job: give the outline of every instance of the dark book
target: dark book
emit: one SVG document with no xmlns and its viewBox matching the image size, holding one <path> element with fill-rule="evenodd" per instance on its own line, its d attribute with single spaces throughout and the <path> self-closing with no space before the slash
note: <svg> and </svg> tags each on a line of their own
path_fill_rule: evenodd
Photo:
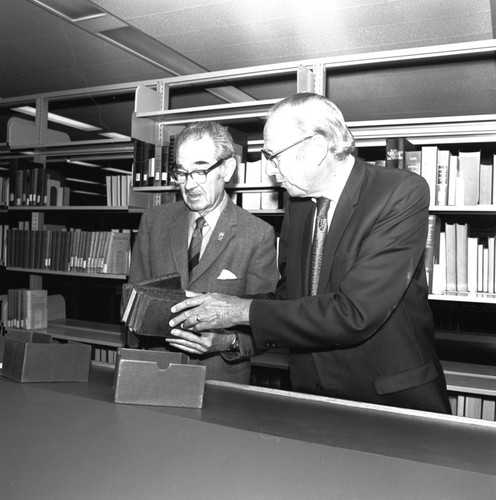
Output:
<svg viewBox="0 0 496 500">
<path fill-rule="evenodd" d="M 155 150 L 155 144 L 149 144 L 147 151 L 147 163 L 148 175 L 148 179 L 147 186 L 154 186 L 155 184 L 156 165 Z"/>
<path fill-rule="evenodd" d="M 170 146 L 166 145 L 161 146 L 160 165 L 160 172 L 159 185 L 164 186 L 169 185 L 169 177 L 168 173 L 169 167 L 169 147 Z"/>
<path fill-rule="evenodd" d="M 28 252 L 27 250 L 28 256 L 28 260 L 27 267 L 31 269 L 33 269 L 37 266 L 35 265 L 36 261 L 36 235 L 37 231 L 31 230 L 28 231 Z"/>
<path fill-rule="evenodd" d="M 125 306 L 122 316 L 122 321 L 130 331 L 138 336 L 165 338 L 170 336 L 169 320 L 174 316 L 171 310 L 172 306 L 183 300 L 187 296 L 181 288 L 181 279 L 178 272 L 154 278 L 126 284 L 122 287 Z"/>
<path fill-rule="evenodd" d="M 414 145 L 407 139 L 403 137 L 392 137 L 386 139 L 386 167 L 392 168 L 396 168 L 405 169 L 405 153 L 408 151 L 414 151 L 418 148 Z"/>
<path fill-rule="evenodd" d="M 415 173 L 421 176 L 421 157 L 422 153 L 420 149 L 415 151 L 405 151 L 405 160 L 404 169 Z"/>
<path fill-rule="evenodd" d="M 13 159 L 10 163 L 9 168 L 9 197 L 8 204 L 12 206 L 16 205 L 16 199 L 17 177 L 17 160 Z"/>
<path fill-rule="evenodd" d="M 143 180 L 143 175 L 145 163 L 145 143 L 137 139 L 134 139 L 134 150 L 133 173 L 133 184 L 136 188 L 144 185 Z"/>
</svg>

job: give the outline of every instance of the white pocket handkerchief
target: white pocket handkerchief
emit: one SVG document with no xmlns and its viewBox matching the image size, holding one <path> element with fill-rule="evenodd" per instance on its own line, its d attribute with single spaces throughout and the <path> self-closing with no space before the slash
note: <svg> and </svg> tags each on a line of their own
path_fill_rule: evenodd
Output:
<svg viewBox="0 0 496 500">
<path fill-rule="evenodd" d="M 230 271 L 226 269 L 223 269 L 220 274 L 217 278 L 219 280 L 226 280 L 237 279 L 236 275 L 235 275 Z"/>
</svg>

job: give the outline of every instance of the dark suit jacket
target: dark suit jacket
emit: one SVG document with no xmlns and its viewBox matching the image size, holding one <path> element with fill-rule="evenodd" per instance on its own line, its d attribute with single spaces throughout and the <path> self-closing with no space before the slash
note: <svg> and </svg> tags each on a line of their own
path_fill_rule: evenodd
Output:
<svg viewBox="0 0 496 500">
<path fill-rule="evenodd" d="M 290 201 L 283 224 L 280 243 L 281 278 L 276 293 L 265 297 L 279 300 L 254 300 L 250 312 L 250 321 L 256 347 L 288 346 L 293 350 L 290 363 L 293 390 L 374 403 L 444 412 L 449 412 L 444 376 L 435 351 L 433 319 L 428 303 L 428 295 L 423 256 L 428 224 L 429 188 L 421 176 L 403 170 L 378 167 L 356 160 L 334 214 L 326 241 L 317 297 L 306 297 L 311 236 L 315 205 L 310 199 L 294 199 Z"/>
<path fill-rule="evenodd" d="M 276 262 L 275 236 L 272 226 L 237 206 L 229 199 L 227 205 L 223 211 L 213 231 L 200 261 L 190 277 L 188 271 L 188 222 L 189 210 L 183 202 L 161 205 L 146 211 L 142 217 L 136 241 L 133 248 L 129 281 L 133 281 L 174 272 L 180 273 L 183 289 L 199 292 L 215 292 L 236 295 L 243 295 L 274 291 L 279 277 Z M 240 334 L 240 351 L 242 360 L 231 360 L 232 356 L 217 354 L 202 358 L 207 367 L 207 378 L 247 383 L 249 379 L 249 363 L 246 358 L 254 353 L 252 340 L 249 334 Z M 228 271 L 236 277 L 232 279 L 218 279 Z"/>
</svg>

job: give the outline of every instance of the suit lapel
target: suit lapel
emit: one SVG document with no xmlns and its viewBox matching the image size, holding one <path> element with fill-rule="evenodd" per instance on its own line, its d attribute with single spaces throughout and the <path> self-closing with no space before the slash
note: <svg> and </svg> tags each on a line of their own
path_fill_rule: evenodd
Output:
<svg viewBox="0 0 496 500">
<path fill-rule="evenodd" d="M 303 225 L 301 245 L 301 274 L 304 278 L 302 281 L 302 295 L 308 295 L 309 283 L 309 276 L 311 252 L 313 236 L 312 231 L 316 208 L 316 204 L 312 201 L 308 200 L 304 211 L 302 211 L 302 223 Z"/>
<path fill-rule="evenodd" d="M 359 162 L 356 161 L 336 207 L 325 243 L 323 260 L 319 280 L 318 293 L 325 293 L 329 281 L 332 264 L 337 247 L 350 219 L 352 216 L 359 197 L 365 171 Z"/>
<path fill-rule="evenodd" d="M 235 228 L 238 223 L 237 215 L 234 208 L 234 205 L 230 199 L 222 212 L 215 227 L 213 229 L 208 243 L 198 264 L 194 269 L 190 277 L 190 286 L 201 277 L 222 254 L 228 243 L 235 235 Z"/>
</svg>

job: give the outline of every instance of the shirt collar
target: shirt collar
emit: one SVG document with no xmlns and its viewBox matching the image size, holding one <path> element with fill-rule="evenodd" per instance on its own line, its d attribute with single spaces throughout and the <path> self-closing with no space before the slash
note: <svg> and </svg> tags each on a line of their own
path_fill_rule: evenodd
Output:
<svg viewBox="0 0 496 500">
<path fill-rule="evenodd" d="M 223 198 L 220 204 L 213 210 L 204 216 L 205 221 L 207 226 L 212 229 L 214 228 L 222 212 L 226 206 L 228 201 L 228 197 L 226 192 L 224 192 Z M 194 227 L 194 222 L 195 224 L 196 219 L 200 217 L 200 213 L 192 211 L 189 216 L 190 227 Z"/>
</svg>

